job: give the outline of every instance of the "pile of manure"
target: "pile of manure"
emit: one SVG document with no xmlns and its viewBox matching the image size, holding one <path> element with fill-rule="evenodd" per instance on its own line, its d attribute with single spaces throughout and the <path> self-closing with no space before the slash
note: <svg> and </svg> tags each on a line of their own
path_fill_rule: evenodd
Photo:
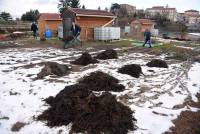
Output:
<svg viewBox="0 0 200 134">
<path fill-rule="evenodd" d="M 86 65 L 98 63 L 99 61 L 95 59 L 93 59 L 91 55 L 88 53 L 86 52 L 82 54 L 82 56 L 74 61 L 71 62 L 71 64 L 80 65 L 86 66 Z"/>
<path fill-rule="evenodd" d="M 134 64 L 130 64 L 132 65 L 126 65 L 121 68 L 118 69 L 118 72 L 123 74 L 127 74 L 133 77 L 138 78 L 141 76 L 139 75 L 144 73 L 142 73 L 142 69 L 140 65 Z"/>
<path fill-rule="evenodd" d="M 103 60 L 110 59 L 117 59 L 118 57 L 116 50 L 111 49 L 107 49 L 109 50 L 106 50 L 96 56 L 96 57 L 94 58 Z"/>
</svg>

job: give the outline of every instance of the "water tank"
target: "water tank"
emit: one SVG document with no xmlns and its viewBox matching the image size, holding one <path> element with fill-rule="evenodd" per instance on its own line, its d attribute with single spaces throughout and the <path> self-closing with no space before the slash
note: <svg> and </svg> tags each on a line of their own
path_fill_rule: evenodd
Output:
<svg viewBox="0 0 200 134">
<path fill-rule="evenodd" d="M 94 29 L 94 38 L 95 40 L 104 41 L 113 40 L 120 39 L 120 28 L 118 27 L 97 27 L 95 28 Z"/>
<path fill-rule="evenodd" d="M 51 38 L 53 33 L 52 34 L 52 30 L 50 29 L 46 29 L 45 34 L 46 39 L 47 38 Z"/>
<path fill-rule="evenodd" d="M 152 36 L 158 36 L 159 34 L 159 30 L 157 29 L 151 29 Z"/>
<path fill-rule="evenodd" d="M 131 27 L 129 26 L 125 26 L 125 31 L 123 32 L 128 33 L 130 33 L 131 29 Z"/>
<path fill-rule="evenodd" d="M 62 25 L 58 27 L 58 38 L 62 39 L 63 37 L 63 26 Z"/>
<path fill-rule="evenodd" d="M 116 40 L 120 39 L 120 27 L 109 27 L 110 36 L 110 40 Z"/>
</svg>

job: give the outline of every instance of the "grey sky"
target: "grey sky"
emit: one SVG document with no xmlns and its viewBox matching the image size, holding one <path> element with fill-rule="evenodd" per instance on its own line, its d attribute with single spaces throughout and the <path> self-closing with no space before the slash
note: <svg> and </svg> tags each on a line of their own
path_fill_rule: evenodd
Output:
<svg viewBox="0 0 200 134">
<path fill-rule="evenodd" d="M 106 7 L 110 8 L 111 3 L 115 3 L 116 2 L 120 4 L 125 3 L 129 4 L 134 5 L 139 9 L 143 9 L 154 6 L 160 6 L 158 5 L 165 6 L 168 4 L 171 7 L 176 7 L 180 13 L 181 12 L 182 12 L 189 9 L 193 9 L 200 10 L 200 0 L 80 0 L 82 6 L 83 4 L 87 7 L 85 8 L 96 9 L 100 6 L 102 10 L 103 9 Z M 13 17 L 20 17 L 22 14 L 31 9 L 39 9 L 40 12 L 58 12 L 57 6 L 58 0 L 0 0 L 0 11 L 4 11 L 9 12 L 11 13 Z"/>
</svg>

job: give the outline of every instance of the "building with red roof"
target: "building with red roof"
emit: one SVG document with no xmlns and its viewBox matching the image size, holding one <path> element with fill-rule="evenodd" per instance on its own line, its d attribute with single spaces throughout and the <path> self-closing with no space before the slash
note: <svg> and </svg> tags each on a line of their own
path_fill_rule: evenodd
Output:
<svg viewBox="0 0 200 134">
<path fill-rule="evenodd" d="M 54 35 L 58 34 L 57 33 L 58 26 L 62 25 L 62 20 L 59 13 L 41 13 L 39 18 L 38 21 L 39 33 L 40 37 L 44 36 L 45 30 L 49 28 L 50 29 L 52 30 Z"/>
<path fill-rule="evenodd" d="M 42 36 L 47 28 L 51 29 L 54 33 L 54 34 L 57 33 L 58 26 L 62 25 L 64 19 L 66 18 L 70 18 L 72 22 L 73 21 L 74 21 L 81 26 L 82 29 L 81 34 L 81 39 L 84 40 L 93 40 L 94 38 L 94 28 L 96 27 L 107 26 L 111 26 L 116 17 L 116 16 L 109 12 L 104 10 L 92 10 L 88 9 L 72 8 L 67 8 L 69 9 L 65 9 L 62 14 L 54 13 L 42 13 L 40 16 L 38 21 L 39 29 L 40 36 Z"/>
<path fill-rule="evenodd" d="M 136 19 L 138 20 L 133 20 L 131 23 L 131 32 L 134 33 L 141 33 L 145 32 L 146 29 L 150 30 L 154 29 L 155 24 L 156 23 L 149 19 Z"/>
<path fill-rule="evenodd" d="M 112 26 L 113 23 L 116 17 L 115 15 L 114 15 L 110 12 L 103 10 L 95 10 L 87 9 L 71 8 L 67 8 L 69 9 L 65 9 L 61 16 L 62 16 L 64 24 L 66 19 L 71 19 L 71 21 L 75 21 L 79 26 L 80 24 L 81 30 L 82 28 L 81 35 L 81 40 L 94 40 L 94 28 L 97 27 L 108 26 Z M 65 29 L 69 29 L 69 27 L 67 28 L 63 28 Z"/>
</svg>

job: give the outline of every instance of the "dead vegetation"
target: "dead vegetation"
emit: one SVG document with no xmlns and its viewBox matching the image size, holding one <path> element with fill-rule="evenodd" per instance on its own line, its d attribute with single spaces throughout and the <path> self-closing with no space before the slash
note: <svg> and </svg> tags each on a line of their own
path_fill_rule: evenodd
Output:
<svg viewBox="0 0 200 134">
<path fill-rule="evenodd" d="M 195 59 L 193 58 L 197 56 L 200 54 L 200 51 L 198 50 L 189 49 L 181 47 L 174 46 L 176 45 L 174 44 L 167 44 L 157 47 L 153 48 L 152 54 L 153 53 L 166 54 L 168 55 L 167 58 L 172 59 L 180 60 L 182 61 L 191 60 Z"/>
</svg>

